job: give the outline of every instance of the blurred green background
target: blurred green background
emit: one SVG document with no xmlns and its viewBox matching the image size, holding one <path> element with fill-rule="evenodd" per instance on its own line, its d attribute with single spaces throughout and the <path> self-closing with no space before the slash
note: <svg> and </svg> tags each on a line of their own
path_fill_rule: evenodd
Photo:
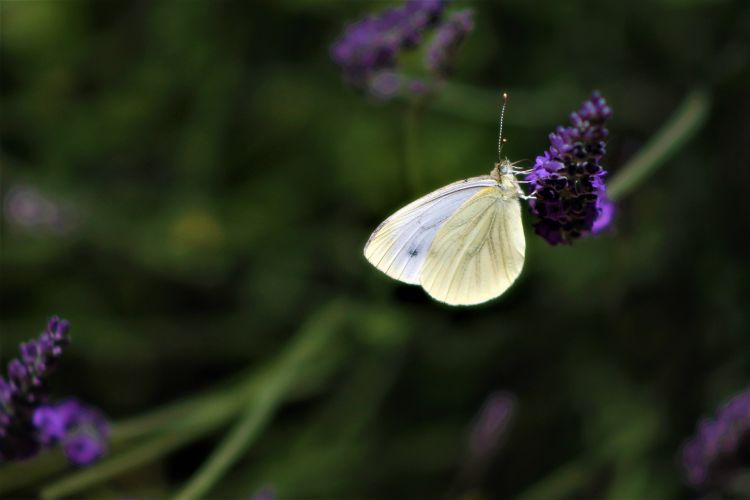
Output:
<svg viewBox="0 0 750 500">
<path fill-rule="evenodd" d="M 455 6 L 475 8 L 475 25 L 445 92 L 424 106 L 415 138 L 420 172 L 407 174 L 405 124 L 409 104 L 404 98 L 382 102 L 347 89 L 327 51 L 346 23 L 389 3 L 314 0 L 125 2 L 119 1 L 1 2 L 0 151 L 4 215 L 2 224 L 0 356 L 4 363 L 56 313 L 72 321 L 73 342 L 51 384 L 54 396 L 77 395 L 121 422 L 273 363 L 307 324 L 326 331 L 325 345 L 289 389 L 257 437 L 210 495 L 244 498 L 266 485 L 287 499 L 414 498 L 685 498 L 693 495 L 683 483 L 678 451 L 700 418 L 750 380 L 748 151 L 750 11 L 746 2 L 687 0 L 608 2 L 458 2 Z M 503 297 L 478 308 L 451 308 L 430 300 L 419 288 L 398 284 L 370 266 L 361 255 L 364 242 L 380 220 L 419 195 L 460 178 L 488 173 L 495 158 L 500 91 L 509 91 L 505 155 L 530 162 L 547 147 L 547 134 L 597 88 L 614 109 L 605 165 L 614 176 L 696 88 L 706 88 L 712 104 L 706 124 L 652 176 L 621 200 L 613 232 L 566 247 L 551 247 L 533 234 L 527 213 L 527 262 L 519 282 Z M 184 445 L 76 494 L 103 497 L 160 497 L 176 490 L 201 465 L 231 425 L 230 420 Z M 499 389 L 516 395 L 515 416 L 499 449 L 483 471 L 468 474 L 467 435 L 486 396 Z M 59 471 L 5 494 L 30 496 L 71 471 Z M 10 196 L 42 205 L 32 222 L 10 206 Z M 113 456 L 129 447 L 126 439 L 112 447 Z"/>
</svg>

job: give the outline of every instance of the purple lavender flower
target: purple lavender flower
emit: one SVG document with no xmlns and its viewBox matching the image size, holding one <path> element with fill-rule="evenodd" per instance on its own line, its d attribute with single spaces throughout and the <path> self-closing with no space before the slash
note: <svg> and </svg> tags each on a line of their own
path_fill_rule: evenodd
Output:
<svg viewBox="0 0 750 500">
<path fill-rule="evenodd" d="M 46 378 L 52 373 L 70 340 L 68 333 L 70 323 L 53 315 L 48 322 L 46 330 L 36 339 L 20 344 L 20 357 L 8 362 L 7 379 L 0 375 L 0 462 L 30 458 L 38 453 L 41 448 L 59 444 L 70 461 L 77 465 L 86 465 L 104 454 L 109 430 L 107 422 L 97 410 L 86 406 L 74 399 L 67 400 L 55 406 L 47 406 L 48 394 L 45 384 Z"/>
<path fill-rule="evenodd" d="M 108 422 L 98 410 L 83 404 L 74 397 L 52 406 L 43 405 L 37 408 L 33 416 L 33 423 L 38 432 L 39 440 L 48 447 L 60 443 L 63 450 L 69 461 L 76 465 L 83 466 L 87 465 L 101 457 L 105 454 L 108 437 L 110 432 Z"/>
<path fill-rule="evenodd" d="M 549 136 L 551 147 L 542 155 L 537 157 L 532 171 L 526 178 L 530 183 L 534 197 L 529 203 L 532 213 L 539 218 L 534 225 L 536 232 L 551 244 L 570 244 L 573 240 L 603 230 L 611 221 L 615 206 L 606 198 L 605 173 L 600 163 L 605 151 L 605 140 L 609 132 L 603 124 L 612 116 L 612 110 L 598 92 L 594 92 L 589 100 L 583 103 L 579 111 L 571 114 L 569 127 L 559 127 Z"/>
<path fill-rule="evenodd" d="M 344 33 L 331 47 L 331 57 L 341 68 L 347 82 L 357 89 L 363 90 L 367 88 L 373 76 L 381 71 L 395 68 L 397 55 L 401 51 L 418 46 L 422 39 L 424 32 L 438 22 L 443 12 L 445 4 L 445 0 L 409 0 L 401 7 L 387 9 L 377 15 L 371 15 L 348 26 Z"/>
<path fill-rule="evenodd" d="M 738 472 L 746 471 L 750 465 L 750 388 L 735 396 L 720 408 L 714 418 L 705 418 L 698 423 L 696 435 L 685 443 L 682 452 L 682 459 L 688 482 L 693 486 L 702 488 L 709 487 L 720 487 L 730 482 Z"/>
<path fill-rule="evenodd" d="M 473 10 L 467 9 L 451 13 L 443 24 L 438 28 L 433 40 L 428 47 L 425 57 L 425 67 L 431 72 L 440 76 L 446 76 L 452 69 L 459 48 L 467 36 L 472 30 L 474 26 L 473 19 Z"/>
<path fill-rule="evenodd" d="M 69 342 L 68 330 L 69 326 L 68 322 L 55 316 L 49 320 L 46 330 L 37 339 L 21 344 L 20 349 L 21 355 L 20 359 L 13 359 L 8 363 L 7 380 L 0 375 L 0 461 L 29 458 L 37 453 L 40 447 L 31 420 L 35 408 L 46 401 L 48 395 L 44 383 L 45 379 L 55 367 L 65 347 Z"/>
<path fill-rule="evenodd" d="M 404 91 L 419 96 L 430 91 L 431 86 L 425 82 L 407 77 L 397 71 L 397 60 L 400 53 L 419 47 L 430 30 L 437 28 L 437 32 L 427 51 L 425 59 L 425 68 L 434 75 L 443 76 L 449 72 L 454 61 L 457 50 L 463 40 L 473 27 L 472 10 L 465 10 L 453 13 L 443 22 L 445 7 L 449 0 L 407 0 L 402 6 L 385 10 L 377 14 L 369 16 L 349 25 L 344 32 L 332 45 L 330 51 L 331 58 L 341 69 L 347 83 L 359 91 L 366 91 L 382 99 L 386 99 Z"/>
</svg>

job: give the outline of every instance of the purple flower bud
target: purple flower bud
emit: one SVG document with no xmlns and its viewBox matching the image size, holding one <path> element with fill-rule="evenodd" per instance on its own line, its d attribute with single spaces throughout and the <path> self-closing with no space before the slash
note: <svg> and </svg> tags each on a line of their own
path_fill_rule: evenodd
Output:
<svg viewBox="0 0 750 500">
<path fill-rule="evenodd" d="M 49 445 L 58 440 L 62 439 L 65 433 L 65 429 L 67 421 L 61 414 L 53 408 L 48 406 L 40 406 L 35 411 L 32 419 L 33 425 L 37 428 L 40 441 L 45 445 Z"/>
<path fill-rule="evenodd" d="M 33 423 L 40 441 L 46 446 L 61 443 L 65 454 L 71 463 L 81 466 L 87 465 L 105 454 L 107 441 L 110 433 L 109 426 L 106 420 L 100 412 L 94 408 L 84 405 L 78 400 L 73 397 L 53 406 L 39 406 L 33 414 Z"/>
</svg>

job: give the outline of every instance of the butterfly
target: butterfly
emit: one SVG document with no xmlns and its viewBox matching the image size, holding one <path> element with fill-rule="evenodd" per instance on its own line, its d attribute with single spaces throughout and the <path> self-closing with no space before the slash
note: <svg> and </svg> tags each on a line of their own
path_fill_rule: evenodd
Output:
<svg viewBox="0 0 750 500">
<path fill-rule="evenodd" d="M 516 178 L 517 171 L 512 163 L 506 160 L 495 164 L 490 174 L 455 182 L 424 196 L 400 209 L 378 226 L 368 240 L 364 248 L 364 255 L 375 267 L 389 276 L 404 283 L 420 285 L 432 298 L 450 305 L 472 305 L 482 303 L 501 295 L 510 287 L 520 274 L 524 263 L 526 246 L 522 222 L 520 200 L 524 195 Z M 500 151 L 502 144 L 502 115 L 501 111 L 500 140 Z"/>
</svg>

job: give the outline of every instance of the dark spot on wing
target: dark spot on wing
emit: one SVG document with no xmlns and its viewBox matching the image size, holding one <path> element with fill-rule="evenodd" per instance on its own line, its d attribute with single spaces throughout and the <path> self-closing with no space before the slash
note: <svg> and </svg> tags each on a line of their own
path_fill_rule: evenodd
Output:
<svg viewBox="0 0 750 500">
<path fill-rule="evenodd" d="M 408 252 L 411 257 L 414 257 L 418 255 L 419 254 L 419 250 L 415 248 L 413 249 L 412 249 Z"/>
</svg>

